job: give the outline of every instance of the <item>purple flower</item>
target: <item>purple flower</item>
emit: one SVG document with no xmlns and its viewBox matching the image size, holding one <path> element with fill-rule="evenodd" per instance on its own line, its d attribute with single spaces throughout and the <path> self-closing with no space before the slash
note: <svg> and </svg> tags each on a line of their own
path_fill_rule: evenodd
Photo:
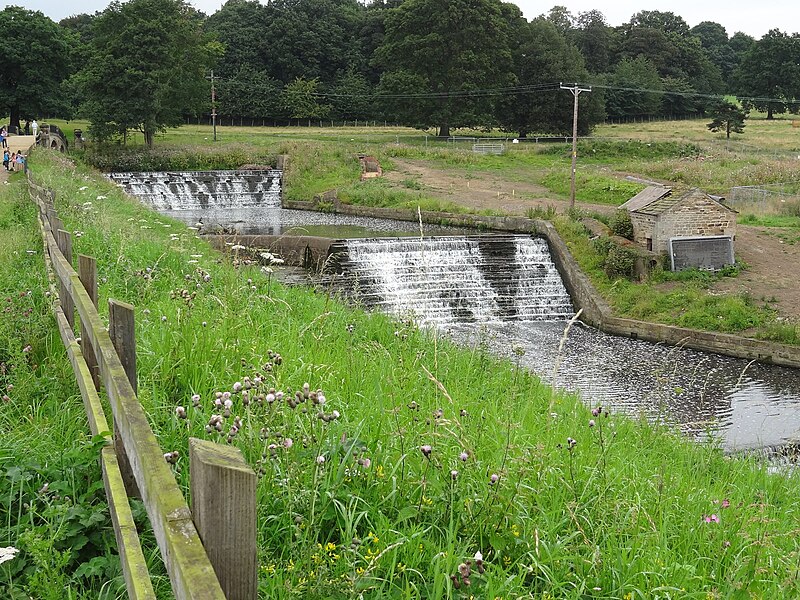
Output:
<svg viewBox="0 0 800 600">
<path fill-rule="evenodd" d="M 452 480 L 456 480 L 458 476 L 458 471 L 456 470 L 451 470 L 450 474 Z"/>
<path fill-rule="evenodd" d="M 724 499 L 721 504 L 721 508 L 727 508 L 730 506 L 730 502 L 728 499 Z"/>
<path fill-rule="evenodd" d="M 462 451 L 459 456 L 459 458 L 462 462 L 466 462 L 468 460 L 469 456 L 469 455 L 466 451 Z"/>
<path fill-rule="evenodd" d="M 588 424 L 590 428 L 595 426 L 595 421 L 594 419 L 590 419 Z"/>
<path fill-rule="evenodd" d="M 710 514 L 712 515 L 704 515 L 703 520 L 707 523 L 719 523 L 720 521 L 719 517 L 715 514 Z"/>
<path fill-rule="evenodd" d="M 500 478 L 498 474 L 494 473 L 490 475 L 490 485 L 494 485 L 498 482 Z"/>
<path fill-rule="evenodd" d="M 242 390 L 242 383 L 240 382 L 235 382 L 233 385 L 233 391 L 238 393 L 239 392 Z"/>
<path fill-rule="evenodd" d="M 293 444 L 293 440 L 290 438 L 285 438 L 283 442 L 284 447 L 287 449 L 291 448 Z"/>
<path fill-rule="evenodd" d="M 316 459 L 316 463 L 319 465 L 321 465 L 325 463 L 325 459 L 326 460 L 324 455 L 318 455 Z"/>
<path fill-rule="evenodd" d="M 432 453 L 432 447 L 429 445 L 422 445 L 421 447 L 420 445 L 420 450 L 426 458 L 429 458 L 431 453 Z"/>
<path fill-rule="evenodd" d="M 182 406 L 177 406 L 175 410 L 176 416 L 180 419 L 186 419 L 187 415 L 186 414 L 186 409 Z"/>
</svg>

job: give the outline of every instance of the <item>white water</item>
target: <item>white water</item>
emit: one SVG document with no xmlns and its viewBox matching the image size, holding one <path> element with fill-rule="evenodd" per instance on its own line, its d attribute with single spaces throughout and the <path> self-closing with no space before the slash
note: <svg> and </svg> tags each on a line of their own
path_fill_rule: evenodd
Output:
<svg viewBox="0 0 800 600">
<path fill-rule="evenodd" d="M 465 322 L 540 321 L 559 321 L 570 318 L 573 313 L 570 297 L 552 260 L 545 240 L 528 236 L 471 236 L 412 239 L 349 240 L 343 243 L 339 264 L 348 274 L 348 283 L 357 288 L 358 296 L 368 305 L 378 306 L 392 314 L 412 317 L 421 324 L 441 324 Z"/>
<path fill-rule="evenodd" d="M 209 209 L 227 209 L 252 207 L 277 208 L 281 207 L 281 186 L 282 170 L 264 170 L 263 171 L 163 172 L 123 172 L 109 174 L 112 180 L 131 194 L 158 211 Z"/>
</svg>

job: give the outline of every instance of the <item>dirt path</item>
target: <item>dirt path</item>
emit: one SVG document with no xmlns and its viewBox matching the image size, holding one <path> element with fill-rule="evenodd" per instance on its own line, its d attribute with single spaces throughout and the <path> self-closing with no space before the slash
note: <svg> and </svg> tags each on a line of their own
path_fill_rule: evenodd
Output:
<svg viewBox="0 0 800 600">
<path fill-rule="evenodd" d="M 396 169 L 386 173 L 384 178 L 401 188 L 407 183 L 413 182 L 415 189 L 419 189 L 436 198 L 464 205 L 479 210 L 494 210 L 523 215 L 528 209 L 536 207 L 553 207 L 559 212 L 565 212 L 569 205 L 568 201 L 553 198 L 553 194 L 543 186 L 531 182 L 507 180 L 492 173 L 480 172 L 471 178 L 465 177 L 463 173 L 451 172 L 433 168 L 425 161 L 393 158 Z M 582 208 L 606 214 L 613 214 L 614 208 L 608 205 L 582 204 Z"/>
<path fill-rule="evenodd" d="M 738 224 L 735 246 L 737 259 L 748 266 L 736 278 L 723 278 L 712 286 L 711 293 L 748 293 L 755 301 L 767 303 L 783 317 L 792 320 L 800 320 L 800 230 L 754 227 Z M 467 179 L 462 173 L 431 168 L 424 160 L 392 159 L 397 168 L 385 174 L 385 178 L 399 187 L 412 185 L 437 198 L 479 210 L 492 209 L 522 216 L 532 207 L 553 207 L 559 212 L 565 212 L 569 205 L 567 201 L 552 198 L 552 193 L 538 184 L 505 179 L 493 173 L 479 173 L 477 178 Z M 606 205 L 594 205 L 580 204 L 581 208 L 608 214 L 613 213 L 614 208 Z"/>
<path fill-rule="evenodd" d="M 736 259 L 743 262 L 748 266 L 736 278 L 724 278 L 714 284 L 712 291 L 719 293 L 748 293 L 755 301 L 769 303 L 782 317 L 800 321 L 800 232 L 792 229 L 753 227 L 738 224 L 735 245 Z"/>
</svg>

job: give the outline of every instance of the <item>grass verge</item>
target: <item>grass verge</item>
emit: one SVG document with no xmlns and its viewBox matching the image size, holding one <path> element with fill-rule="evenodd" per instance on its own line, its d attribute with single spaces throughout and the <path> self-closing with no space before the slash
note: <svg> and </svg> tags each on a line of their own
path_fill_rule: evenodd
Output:
<svg viewBox="0 0 800 600">
<path fill-rule="evenodd" d="M 44 600 L 118 598 L 126 594 L 98 461 L 100 441 L 90 439 L 83 404 L 53 317 L 35 207 L 27 195 L 27 185 L 22 174 L 14 174 L 7 185 L 0 185 L 0 345 L 0 430 L 0 547 L 18 549 L 14 559 L 0 562 L 0 596 L 10 600 L 35 598 Z M 155 586 L 164 598 L 169 585 L 162 580 Z M 140 522 L 145 513 L 140 509 L 136 512 Z"/>
<path fill-rule="evenodd" d="M 136 305 L 141 399 L 164 451 L 178 450 L 184 458 L 189 435 L 237 445 L 258 474 L 260 590 L 265 597 L 362 598 L 675 598 L 790 597 L 800 595 L 796 517 L 800 504 L 796 476 L 770 473 L 750 458 L 725 458 L 713 444 L 692 444 L 670 430 L 583 406 L 572 397 L 557 395 L 511 362 L 493 359 L 481 345 L 466 350 L 402 322 L 349 308 L 324 293 L 277 285 L 265 269 L 216 254 L 182 225 L 143 209 L 89 169 L 71 166 L 50 154 L 38 153 L 30 160 L 39 181 L 58 190 L 58 212 L 75 235 L 76 251 L 99 257 L 101 308 L 111 296 Z M 174 466 L 177 479 L 187 486 L 186 458 Z"/>
</svg>

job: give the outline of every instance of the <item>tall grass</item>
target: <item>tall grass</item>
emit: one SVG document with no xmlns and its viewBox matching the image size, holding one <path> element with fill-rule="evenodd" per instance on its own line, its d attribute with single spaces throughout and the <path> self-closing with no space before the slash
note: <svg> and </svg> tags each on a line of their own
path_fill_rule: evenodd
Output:
<svg viewBox="0 0 800 600">
<path fill-rule="evenodd" d="M 86 598 L 114 599 L 124 597 L 125 589 L 98 462 L 98 440 L 91 440 L 81 397 L 51 313 L 51 297 L 42 252 L 42 242 L 36 222 L 36 211 L 27 194 L 27 185 L 21 173 L 12 175 L 10 184 L 0 186 L 0 348 L 0 536 L 0 548 L 17 548 L 16 558 L 0 565 L 0 597 L 12 600 L 32 598 L 51 600 Z M 155 586 L 163 598 L 169 590 L 163 579 Z"/>
<path fill-rule="evenodd" d="M 180 450 L 175 476 L 187 488 L 186 449 L 189 435 L 237 445 L 258 474 L 260 590 L 263 597 L 346 598 L 726 598 L 741 594 L 766 598 L 800 596 L 796 519 L 800 498 L 795 475 L 772 474 L 749 458 L 726 458 L 713 444 L 693 444 L 670 430 L 580 404 L 575 398 L 554 393 L 512 362 L 493 359 L 481 345 L 466 350 L 408 323 L 346 307 L 325 292 L 280 286 L 260 266 L 217 254 L 183 226 L 141 207 L 85 167 L 71 168 L 39 152 L 30 160 L 38 181 L 59 190 L 57 207 L 68 228 L 83 234 L 75 240 L 76 251 L 99 256 L 101 308 L 110 295 L 136 305 L 140 397 L 164 451 Z"/>
</svg>

